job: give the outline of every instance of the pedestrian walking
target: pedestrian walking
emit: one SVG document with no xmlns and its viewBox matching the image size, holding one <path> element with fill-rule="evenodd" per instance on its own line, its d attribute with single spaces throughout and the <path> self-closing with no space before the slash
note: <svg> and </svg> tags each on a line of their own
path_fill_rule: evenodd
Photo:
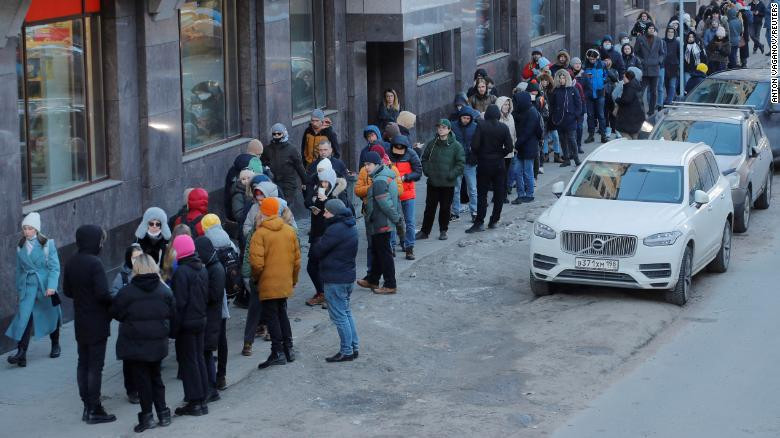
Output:
<svg viewBox="0 0 780 438">
<path fill-rule="evenodd" d="M 509 128 L 500 122 L 501 112 L 497 105 L 489 105 L 486 111 L 484 121 L 480 123 L 474 137 L 471 148 L 472 160 L 477 163 L 477 194 L 478 205 L 476 219 L 473 225 L 465 232 L 470 233 L 484 231 L 484 221 L 487 211 L 487 192 L 493 189 L 493 208 L 488 227 L 494 229 L 500 218 L 506 194 L 506 174 L 504 158 L 512 149 L 513 145 Z"/>
<path fill-rule="evenodd" d="M 571 165 L 572 159 L 577 166 L 581 163 L 578 154 L 576 134 L 577 126 L 577 119 L 582 111 L 582 100 L 577 90 L 574 88 L 572 79 L 568 71 L 563 70 L 556 73 L 555 78 L 556 86 L 549 100 L 550 104 L 550 119 L 553 126 L 558 132 L 564 156 L 560 167 L 566 167 Z"/>
<path fill-rule="evenodd" d="M 760 0 L 752 0 L 749 5 L 750 10 L 753 16 L 753 21 L 750 27 L 750 38 L 753 42 L 753 54 L 760 50 L 763 55 L 764 51 L 764 45 L 760 43 L 760 35 L 764 20 L 767 13 L 767 6 Z"/>
<path fill-rule="evenodd" d="M 208 391 L 206 401 L 210 403 L 219 400 L 220 396 L 217 390 L 217 372 L 214 353 L 219 349 L 221 330 L 223 319 L 223 303 L 225 299 L 225 287 L 226 281 L 225 270 L 219 259 L 217 252 L 209 238 L 203 236 L 195 239 L 196 251 L 208 274 L 208 292 L 206 304 L 206 323 L 204 337 L 204 358 L 208 379 Z"/>
<path fill-rule="evenodd" d="M 539 113 L 532 103 L 530 93 L 522 92 L 513 96 L 515 110 L 514 117 L 516 125 L 517 139 L 514 145 L 516 152 L 514 163 L 515 169 L 514 174 L 517 181 L 517 198 L 511 202 L 514 204 L 527 203 L 534 201 L 535 177 L 533 171 L 534 158 L 538 156 L 539 145 L 544 135 L 543 122 Z"/>
<path fill-rule="evenodd" d="M 310 252 L 319 262 L 324 285 L 330 319 L 336 327 L 340 340 L 340 348 L 338 353 L 325 359 L 329 362 L 338 362 L 351 361 L 359 356 L 359 340 L 350 305 L 350 300 L 356 276 L 356 258 L 358 247 L 358 236 L 355 219 L 351 211 L 338 198 L 326 201 L 324 215 L 326 219 L 326 230 L 322 237 L 316 244 L 312 246 Z"/>
<path fill-rule="evenodd" d="M 169 337 L 172 336 L 176 313 L 176 306 L 172 292 L 161 279 L 158 265 L 151 256 L 141 253 L 134 261 L 132 269 L 132 278 L 129 283 L 119 290 L 110 308 L 110 315 L 120 323 L 116 347 L 117 358 L 127 364 L 135 388 L 137 388 L 141 411 L 138 415 L 138 424 L 133 428 L 136 433 L 158 426 L 168 426 L 171 422 L 171 412 L 166 403 L 165 396 L 165 388 L 161 374 L 161 362 L 168 354 Z M 154 422 L 153 406 L 157 414 L 158 423 Z"/>
<path fill-rule="evenodd" d="M 110 307 L 112 299 L 105 271 L 99 255 L 106 237 L 105 231 L 97 225 L 81 225 L 76 232 L 77 253 L 65 263 L 63 279 L 63 291 L 66 296 L 73 299 L 75 336 L 78 347 L 77 379 L 80 397 L 85 405 L 81 420 L 91 424 L 111 422 L 116 420 L 115 416 L 106 412 L 101 403 L 102 372 L 104 365 L 107 339 L 110 335 Z"/>
<path fill-rule="evenodd" d="M 61 351 L 59 340 L 60 328 L 62 320 L 62 312 L 57 291 L 60 273 L 60 264 L 55 242 L 41 233 L 41 218 L 37 212 L 31 212 L 22 220 L 22 235 L 16 247 L 16 271 L 15 286 L 18 297 L 18 309 L 4 335 L 17 342 L 17 352 L 7 357 L 7 361 L 20 367 L 26 367 L 27 361 L 26 354 L 31 336 L 38 338 L 49 335 L 51 343 L 50 358 L 59 358 Z"/>
<path fill-rule="evenodd" d="M 432 229 L 437 210 L 439 210 L 438 220 L 440 233 L 439 240 L 446 240 L 451 214 L 450 210 L 454 195 L 454 186 L 459 183 L 459 178 L 463 173 L 465 162 L 465 155 L 462 147 L 453 134 L 451 128 L 451 122 L 447 119 L 440 119 L 436 127 L 436 136 L 426 144 L 421 158 L 421 162 L 424 174 L 427 178 L 426 191 L 426 203 L 421 230 L 415 236 L 416 240 L 427 239 Z"/>
<path fill-rule="evenodd" d="M 209 282 L 207 270 L 197 254 L 193 238 L 184 234 L 174 238 L 172 245 L 177 265 L 173 275 L 171 288 L 175 299 L 176 306 L 177 324 L 175 336 L 184 394 L 185 405 L 175 409 L 175 415 L 180 416 L 186 415 L 197 416 L 208 414 L 207 399 L 209 395 L 209 384 L 205 360 L 204 341 L 207 319 L 208 291 Z"/>
<path fill-rule="evenodd" d="M 631 139 L 636 139 L 643 123 L 645 118 L 641 103 L 641 86 L 637 80 L 633 67 L 624 73 L 620 95 L 615 100 L 617 107 L 617 118 L 616 129 L 625 137 Z"/>
<path fill-rule="evenodd" d="M 749 42 L 751 38 L 751 29 L 753 25 L 754 17 L 752 11 L 747 7 L 741 7 L 737 12 L 737 16 L 740 20 L 742 25 L 742 31 L 738 40 L 739 52 L 739 68 L 747 68 L 748 59 L 750 55 L 749 46 Z"/>
<path fill-rule="evenodd" d="M 142 219 L 135 232 L 135 243 L 139 244 L 143 252 L 151 256 L 160 267 L 166 248 L 170 241 L 171 237 L 171 231 L 165 211 L 158 207 L 150 207 L 145 211 Z"/>
<path fill-rule="evenodd" d="M 111 286 L 111 294 L 114 299 L 121 289 L 130 283 L 133 273 L 133 265 L 137 258 L 144 253 L 141 247 L 138 243 L 134 243 L 125 249 L 124 262 L 119 271 L 115 276 Z M 138 391 L 135 386 L 131 368 L 127 361 L 123 361 L 123 376 L 124 384 L 128 401 L 132 404 L 138 404 L 140 400 L 139 398 Z"/>
<path fill-rule="evenodd" d="M 293 348 L 293 337 L 287 313 L 287 299 L 293 295 L 294 288 L 298 281 L 301 261 L 300 249 L 296 232 L 278 216 L 280 205 L 276 198 L 265 198 L 261 205 L 261 222 L 252 237 L 250 245 L 250 261 L 253 280 L 256 284 L 271 339 L 271 353 L 265 362 L 259 363 L 258 368 L 262 369 L 275 365 L 282 365 L 295 360 L 295 352 Z"/>
<path fill-rule="evenodd" d="M 643 92 L 647 92 L 646 104 L 648 117 L 654 115 L 655 111 L 661 107 L 658 104 L 658 83 L 661 71 L 666 54 L 666 49 L 662 39 L 657 37 L 655 25 L 649 24 L 644 35 L 637 37 L 635 49 L 637 57 L 642 60 L 642 82 Z"/>
</svg>

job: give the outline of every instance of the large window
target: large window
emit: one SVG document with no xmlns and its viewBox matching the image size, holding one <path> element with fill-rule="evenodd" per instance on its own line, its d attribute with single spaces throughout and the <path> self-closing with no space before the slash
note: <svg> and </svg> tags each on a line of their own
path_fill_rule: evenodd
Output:
<svg viewBox="0 0 780 438">
<path fill-rule="evenodd" d="M 195 0 L 184 3 L 180 10 L 180 47 L 182 80 L 183 136 L 185 151 L 221 142 L 239 134 L 238 68 L 234 0 Z"/>
<path fill-rule="evenodd" d="M 107 160 L 102 101 L 102 87 L 100 47 L 100 16 L 90 14 L 99 11 L 99 3 L 63 0 L 54 11 L 43 1 L 34 1 L 31 5 L 24 24 L 17 53 L 18 105 L 22 175 L 22 198 L 29 201 L 69 189 L 107 176 Z M 67 14 L 63 18 L 54 14 Z"/>
<path fill-rule="evenodd" d="M 475 31 L 476 37 L 476 56 L 482 56 L 502 50 L 500 25 L 501 21 L 501 0 L 477 0 L 475 4 L 476 14 L 476 27 Z"/>
<path fill-rule="evenodd" d="M 624 0 L 625 7 L 624 5 L 624 7 L 626 11 L 640 8 L 640 0 Z"/>
<path fill-rule="evenodd" d="M 420 38 L 417 41 L 417 69 L 418 77 L 445 70 L 445 33 L 440 33 Z"/>
<path fill-rule="evenodd" d="M 535 38 L 560 32 L 562 27 L 562 22 L 564 14 L 561 14 L 559 0 L 531 0 L 531 15 L 530 38 Z"/>
<path fill-rule="evenodd" d="M 294 116 L 304 114 L 316 108 L 324 108 L 326 104 L 326 76 L 324 17 L 323 5 L 321 0 L 290 0 L 290 29 L 291 51 L 292 95 L 292 105 Z"/>
</svg>

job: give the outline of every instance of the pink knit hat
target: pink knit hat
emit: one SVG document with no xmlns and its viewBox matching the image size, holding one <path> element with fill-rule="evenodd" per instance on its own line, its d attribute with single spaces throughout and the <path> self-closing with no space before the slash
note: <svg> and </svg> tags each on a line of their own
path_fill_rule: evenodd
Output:
<svg viewBox="0 0 780 438">
<path fill-rule="evenodd" d="M 172 244 L 175 252 L 176 250 L 176 260 L 180 260 L 186 257 L 190 256 L 194 254 L 196 250 L 195 245 L 193 240 L 190 236 L 186 235 L 178 235 L 174 240 Z"/>
</svg>

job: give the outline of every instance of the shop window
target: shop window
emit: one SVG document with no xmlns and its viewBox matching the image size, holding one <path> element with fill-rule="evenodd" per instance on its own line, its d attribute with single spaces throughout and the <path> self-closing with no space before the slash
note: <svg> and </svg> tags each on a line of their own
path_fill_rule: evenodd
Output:
<svg viewBox="0 0 780 438">
<path fill-rule="evenodd" d="M 418 77 L 446 70 L 445 69 L 445 33 L 440 33 L 420 38 L 417 41 L 417 69 Z"/>
<path fill-rule="evenodd" d="M 562 32 L 564 16 L 562 12 L 562 7 L 560 0 L 531 0 L 531 23 L 529 35 L 531 39 Z"/>
<path fill-rule="evenodd" d="M 293 117 L 307 113 L 316 108 L 324 108 L 326 104 L 326 90 L 325 31 L 323 2 L 318 0 L 290 0 L 290 33 L 291 45 L 292 101 Z"/>
<path fill-rule="evenodd" d="M 501 0 L 477 0 L 475 4 L 476 16 L 476 27 L 475 31 L 476 39 L 476 56 L 482 56 L 503 50 L 501 39 Z"/>
<path fill-rule="evenodd" d="M 55 3 L 37 0 L 31 3 L 23 26 L 17 51 L 18 105 L 22 175 L 22 196 L 25 201 L 31 201 L 107 177 L 107 160 L 102 99 L 102 89 L 100 33 L 99 2 L 62 0 Z"/>
<path fill-rule="evenodd" d="M 624 0 L 624 7 L 626 11 L 640 8 L 640 0 Z"/>
<path fill-rule="evenodd" d="M 221 143 L 240 135 L 239 118 L 238 62 L 236 38 L 235 0 L 195 0 L 185 2 L 180 9 L 180 54 L 181 58 L 183 125 L 182 132 L 185 152 L 198 148 Z"/>
</svg>

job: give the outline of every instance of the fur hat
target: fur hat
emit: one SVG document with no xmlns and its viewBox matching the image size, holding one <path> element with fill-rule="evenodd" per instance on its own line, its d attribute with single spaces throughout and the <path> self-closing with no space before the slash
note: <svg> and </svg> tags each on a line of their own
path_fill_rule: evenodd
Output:
<svg viewBox="0 0 780 438">
<path fill-rule="evenodd" d="M 221 225 L 221 222 L 218 216 L 211 213 L 204 216 L 201 220 L 201 226 L 204 232 L 210 228 L 216 225 Z"/>
<path fill-rule="evenodd" d="M 39 213 L 35 212 L 32 212 L 25 216 L 22 222 L 22 227 L 27 226 L 34 228 L 37 232 L 41 232 L 41 218 Z"/>
<path fill-rule="evenodd" d="M 193 255 L 196 251 L 194 241 L 191 236 L 187 235 L 178 235 L 173 241 L 172 246 L 176 254 L 176 260 L 180 260 L 186 257 Z"/>
<path fill-rule="evenodd" d="M 168 224 L 167 214 L 161 208 L 155 207 L 150 207 L 145 212 L 142 220 L 136 230 L 135 234 L 135 238 L 142 239 L 146 236 L 148 228 L 148 222 L 152 220 L 157 220 L 161 222 L 161 227 L 162 237 L 166 240 L 170 240 L 171 236 L 171 231 Z"/>
<path fill-rule="evenodd" d="M 279 208 L 279 200 L 275 197 L 268 197 L 263 199 L 260 206 L 260 210 L 263 216 L 266 217 L 278 216 Z"/>
</svg>

